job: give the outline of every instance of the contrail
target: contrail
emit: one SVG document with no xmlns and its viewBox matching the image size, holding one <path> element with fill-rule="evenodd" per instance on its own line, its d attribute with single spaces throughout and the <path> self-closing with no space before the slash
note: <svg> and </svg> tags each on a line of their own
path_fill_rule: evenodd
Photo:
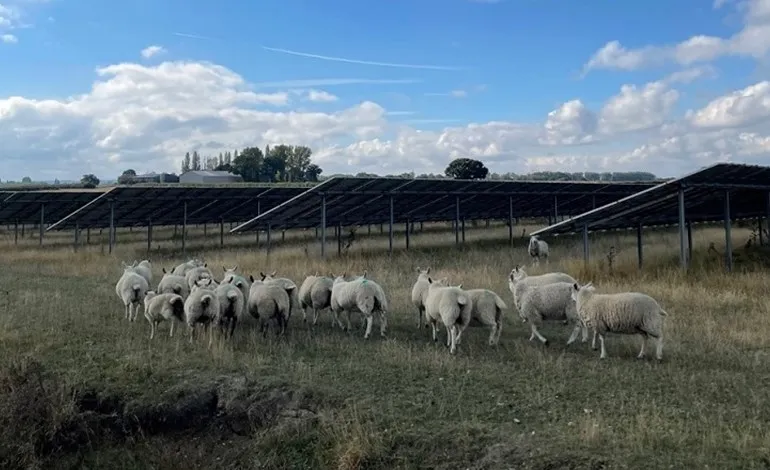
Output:
<svg viewBox="0 0 770 470">
<path fill-rule="evenodd" d="M 214 38 L 209 37 L 205 36 L 186 33 L 176 32 L 174 32 L 171 34 L 182 37 L 186 37 L 195 39 L 208 40 L 213 40 Z"/>
<path fill-rule="evenodd" d="M 329 78 L 327 79 L 309 79 L 291 80 L 267 82 L 256 83 L 252 86 L 259 88 L 301 88 L 325 86 L 334 86 L 364 84 L 406 84 L 421 83 L 421 80 L 413 79 L 374 79 L 352 78 Z"/>
<path fill-rule="evenodd" d="M 465 68 L 453 66 L 430 65 L 414 64 L 405 64 L 369 61 L 360 60 L 314 54 L 278 48 L 274 48 L 266 46 L 260 46 L 265 50 L 298 56 L 323 60 L 349 63 L 365 65 L 369 65 L 399 68 L 424 69 L 436 70 L 455 71 L 463 70 Z"/>
</svg>

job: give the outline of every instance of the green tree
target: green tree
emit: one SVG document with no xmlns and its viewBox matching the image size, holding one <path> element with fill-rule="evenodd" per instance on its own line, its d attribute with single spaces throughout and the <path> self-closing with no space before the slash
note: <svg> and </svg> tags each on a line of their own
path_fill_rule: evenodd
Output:
<svg viewBox="0 0 770 470">
<path fill-rule="evenodd" d="M 187 152 L 184 157 L 181 170 L 183 174 L 184 173 L 187 172 L 191 170 L 191 161 L 190 154 L 191 153 Z"/>
<path fill-rule="evenodd" d="M 22 183 L 32 183 L 32 181 L 30 177 L 26 176 L 22 178 Z"/>
<path fill-rule="evenodd" d="M 197 151 L 194 151 L 192 155 L 192 162 L 191 169 L 194 171 L 198 171 L 202 169 L 201 164 L 201 160 L 200 156 Z"/>
<path fill-rule="evenodd" d="M 100 181 L 95 175 L 91 174 L 84 174 L 80 181 L 82 185 L 86 188 L 94 188 L 98 186 L 100 182 Z"/>
<path fill-rule="evenodd" d="M 292 146 L 290 150 L 287 161 L 287 181 L 300 181 L 305 179 L 306 170 L 311 163 L 312 150 L 306 146 Z"/>
<path fill-rule="evenodd" d="M 237 156 L 237 151 L 232 163 L 232 169 L 233 173 L 241 175 L 245 181 L 250 182 L 260 181 L 260 175 L 264 157 L 261 150 L 257 147 L 248 147 L 243 149 L 241 153 Z"/>
<path fill-rule="evenodd" d="M 458 158 L 449 163 L 445 171 L 446 176 L 456 179 L 485 179 L 489 172 L 483 163 L 477 160 L 466 158 Z"/>
<path fill-rule="evenodd" d="M 304 177 L 305 181 L 312 182 L 317 182 L 319 177 L 323 170 L 317 165 L 311 162 L 306 168 Z"/>
<path fill-rule="evenodd" d="M 232 163 L 232 157 L 230 152 L 229 151 L 225 153 L 224 164 L 225 165 L 230 166 Z"/>
<path fill-rule="evenodd" d="M 277 155 L 273 151 L 271 155 L 264 158 L 262 165 L 260 181 L 275 182 L 282 181 L 286 170 L 286 163 L 281 156 Z"/>
<path fill-rule="evenodd" d="M 121 184 L 130 184 L 135 182 L 136 173 L 134 169 L 129 169 L 124 171 L 118 179 L 118 183 Z"/>
</svg>

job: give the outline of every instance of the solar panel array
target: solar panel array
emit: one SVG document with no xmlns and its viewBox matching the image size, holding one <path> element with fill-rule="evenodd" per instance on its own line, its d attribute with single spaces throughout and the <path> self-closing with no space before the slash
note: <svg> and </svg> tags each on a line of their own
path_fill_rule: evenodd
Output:
<svg viewBox="0 0 770 470">
<path fill-rule="evenodd" d="M 235 228 L 231 232 L 263 230 L 269 227 L 309 228 L 322 225 L 321 208 L 325 201 L 326 226 L 389 223 L 391 215 L 391 196 L 394 222 L 446 221 L 455 219 L 459 207 L 460 217 L 467 220 L 480 219 L 507 219 L 513 207 L 513 217 L 576 215 L 655 185 L 656 183 L 562 182 L 383 178 L 334 177 Z"/>
<path fill-rule="evenodd" d="M 661 226 L 679 223 L 679 189 L 684 189 L 685 217 L 687 221 L 695 223 L 720 221 L 724 219 L 725 209 L 725 191 L 729 190 L 730 215 L 733 220 L 767 216 L 770 212 L 770 167 L 754 165 L 719 163 L 682 177 L 661 184 L 638 193 L 537 231 L 532 235 L 559 234 L 578 232 L 586 225 L 589 231 L 607 230 L 645 226 Z"/>
<path fill-rule="evenodd" d="M 52 223 L 57 221 L 103 194 L 103 191 L 73 190 L 20 191 L 0 192 L 0 224 L 31 224 L 40 223 L 42 214 L 44 223 Z"/>
<path fill-rule="evenodd" d="M 238 222 L 249 219 L 286 201 L 306 191 L 308 186 L 273 185 L 251 186 L 119 186 L 108 190 L 84 205 L 72 211 L 50 226 L 48 230 L 74 229 L 76 225 L 82 228 L 106 228 L 110 226 L 111 215 L 115 227 L 133 227 L 153 225 L 197 224 L 223 222 Z"/>
</svg>

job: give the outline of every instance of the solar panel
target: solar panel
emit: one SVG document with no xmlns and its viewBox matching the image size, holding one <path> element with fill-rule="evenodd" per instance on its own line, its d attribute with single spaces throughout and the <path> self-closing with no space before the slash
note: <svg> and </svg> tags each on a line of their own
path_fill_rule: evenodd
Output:
<svg viewBox="0 0 770 470">
<path fill-rule="evenodd" d="M 391 205 L 392 200 L 394 222 L 446 221 L 455 219 L 459 208 L 460 218 L 467 220 L 482 219 L 508 219 L 512 204 L 514 217 L 574 215 L 656 185 L 652 182 L 628 183 L 595 182 L 564 182 L 432 179 L 334 177 L 231 230 L 237 232 L 265 229 L 269 227 L 307 228 L 321 225 L 322 212 L 321 207 L 325 203 L 326 226 L 386 223 L 390 221 Z"/>
<path fill-rule="evenodd" d="M 42 214 L 44 223 L 50 223 L 55 222 L 85 204 L 100 196 L 105 191 L 78 189 L 80 190 L 20 191 L 4 192 L 0 193 L 0 223 L 5 224 L 17 223 L 22 224 L 40 223 Z"/>
</svg>

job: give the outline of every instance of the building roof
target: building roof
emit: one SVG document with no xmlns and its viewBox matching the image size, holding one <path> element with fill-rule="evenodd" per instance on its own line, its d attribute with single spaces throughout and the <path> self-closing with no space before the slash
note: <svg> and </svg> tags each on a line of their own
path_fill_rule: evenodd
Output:
<svg viewBox="0 0 770 470">
<path fill-rule="evenodd" d="M 578 214 L 597 206 L 605 204 L 654 185 L 652 182 L 632 183 L 590 182 L 560 182 L 496 180 L 472 180 L 374 177 L 334 177 L 234 228 L 232 232 L 264 229 L 268 226 L 313 227 L 321 225 L 321 197 L 326 199 L 326 222 L 328 226 L 385 223 L 390 221 L 390 195 L 394 200 L 394 222 L 419 221 L 442 221 L 455 219 L 457 197 L 460 202 L 460 217 L 467 219 L 508 219 L 509 207 L 512 200 L 514 217 L 543 216 L 558 214 Z"/>
<path fill-rule="evenodd" d="M 724 220 L 725 191 L 730 190 L 730 211 L 732 220 L 768 215 L 768 193 L 770 189 L 770 167 L 765 166 L 729 163 L 718 163 L 700 170 L 655 186 L 534 232 L 531 235 L 553 235 L 581 231 L 585 225 L 589 231 L 629 228 L 641 226 L 660 226 L 679 223 L 678 196 L 680 188 L 685 192 L 685 219 L 690 222 L 710 222 Z"/>
<path fill-rule="evenodd" d="M 241 176 L 227 171 L 205 170 L 193 170 L 184 173 L 181 175 L 192 175 L 208 177 L 230 177 L 241 178 Z"/>
</svg>

